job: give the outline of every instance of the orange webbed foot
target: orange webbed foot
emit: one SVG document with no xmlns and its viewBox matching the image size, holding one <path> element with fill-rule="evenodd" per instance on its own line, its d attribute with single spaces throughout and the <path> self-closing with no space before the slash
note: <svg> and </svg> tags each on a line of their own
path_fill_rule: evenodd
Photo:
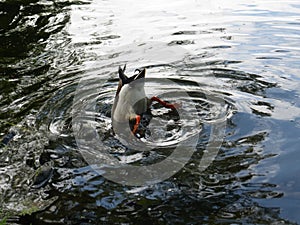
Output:
<svg viewBox="0 0 300 225">
<path fill-rule="evenodd" d="M 164 106 L 164 107 L 169 108 L 173 110 L 179 109 L 183 106 L 182 105 L 181 103 L 168 103 L 162 100 L 156 96 L 153 96 L 151 99 L 152 102 L 155 101 L 159 103 Z"/>
</svg>

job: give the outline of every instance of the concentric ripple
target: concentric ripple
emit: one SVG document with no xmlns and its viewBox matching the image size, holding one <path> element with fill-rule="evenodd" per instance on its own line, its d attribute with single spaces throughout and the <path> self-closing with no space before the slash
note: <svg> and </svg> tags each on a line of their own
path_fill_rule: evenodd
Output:
<svg viewBox="0 0 300 225">
<path fill-rule="evenodd" d="M 73 105 L 73 131 L 80 150 L 87 162 L 97 168 L 102 175 L 111 180 L 130 185 L 144 185 L 161 181 L 168 178 L 178 171 L 185 165 L 196 150 L 203 124 L 209 124 L 212 132 L 209 136 L 209 154 L 204 154 L 204 162 L 199 164 L 202 171 L 213 161 L 217 154 L 224 135 L 229 108 L 222 97 L 217 94 L 201 88 L 198 83 L 175 78 L 169 79 L 157 78 L 166 74 L 171 74 L 176 78 L 178 69 L 175 65 L 167 64 L 146 64 L 148 76 L 145 80 L 145 90 L 147 97 L 157 96 L 169 102 L 176 103 L 181 106 L 174 111 L 161 107 L 157 104 L 153 104 L 151 110 L 153 116 L 148 127 L 149 131 L 145 138 L 138 139 L 131 135 L 128 128 L 122 127 L 112 130 L 109 111 L 111 110 L 118 80 L 105 80 L 94 75 L 83 78 L 77 87 Z M 122 177 L 118 174 L 129 174 Z M 118 133 L 124 128 L 124 133 Z M 164 171 L 163 175 L 158 171 Z M 105 70 L 110 66 L 106 65 Z M 171 171 L 167 172 L 170 167 Z"/>
</svg>

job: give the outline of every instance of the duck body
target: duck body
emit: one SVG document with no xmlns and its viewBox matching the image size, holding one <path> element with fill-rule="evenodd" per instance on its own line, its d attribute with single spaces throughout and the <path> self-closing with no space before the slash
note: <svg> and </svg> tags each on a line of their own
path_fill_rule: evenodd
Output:
<svg viewBox="0 0 300 225">
<path fill-rule="evenodd" d="M 149 100 L 146 96 L 144 88 L 145 68 L 137 74 L 129 78 L 124 74 L 125 70 L 125 65 L 124 68 L 119 68 L 119 83 L 117 91 L 112 109 L 112 119 L 113 123 L 116 122 L 121 123 L 125 123 L 136 118 L 136 116 L 146 112 L 149 106 Z"/>
<path fill-rule="evenodd" d="M 167 103 L 163 101 L 155 96 L 149 99 L 146 95 L 144 87 L 146 70 L 145 69 L 139 70 L 135 70 L 139 72 L 128 78 L 125 74 L 126 64 L 123 69 L 120 66 L 118 71 L 119 77 L 119 82 L 111 113 L 112 120 L 112 124 L 113 128 L 116 133 L 120 133 L 120 127 L 123 132 L 129 132 L 122 129 L 127 126 L 135 136 L 137 134 L 137 130 L 148 125 L 152 117 L 150 107 L 153 101 L 156 101 L 168 108 L 175 109 L 175 105 Z M 142 131 L 142 137 L 144 134 Z"/>
</svg>

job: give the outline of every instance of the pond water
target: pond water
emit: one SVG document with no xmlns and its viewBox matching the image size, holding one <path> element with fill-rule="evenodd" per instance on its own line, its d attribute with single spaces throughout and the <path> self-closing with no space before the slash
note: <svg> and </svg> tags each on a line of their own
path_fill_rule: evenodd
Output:
<svg viewBox="0 0 300 225">
<path fill-rule="evenodd" d="M 0 2 L 0 136 L 2 140 L 0 151 L 0 219 L 15 224 L 240 224 L 300 224 L 300 152 L 298 148 L 300 141 L 300 66 L 300 1 L 200 1 L 115 1 L 74 1 L 12 0 Z M 137 68 L 147 68 L 145 89 L 148 96 L 157 95 L 171 102 L 180 102 L 182 110 L 177 115 L 154 104 L 151 133 L 142 144 L 153 146 L 149 151 L 133 151 L 112 132 L 111 111 L 118 82 L 118 67 L 125 64 L 129 75 Z M 164 161 L 173 155 L 174 145 L 181 145 L 176 150 L 184 161 L 167 176 L 163 174 L 168 167 L 156 172 L 149 183 L 133 178 L 130 173 L 111 180 L 106 169 L 112 158 L 122 165 L 134 165 L 138 168 Z M 97 143 L 84 139 L 90 132 L 96 137 Z"/>
</svg>

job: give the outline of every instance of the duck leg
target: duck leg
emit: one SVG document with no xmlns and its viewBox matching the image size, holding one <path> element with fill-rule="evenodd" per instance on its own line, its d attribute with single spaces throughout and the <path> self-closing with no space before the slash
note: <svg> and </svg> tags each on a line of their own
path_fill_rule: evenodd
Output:
<svg viewBox="0 0 300 225">
<path fill-rule="evenodd" d="M 140 115 L 136 115 L 134 121 L 135 119 L 135 122 L 133 126 L 132 132 L 135 136 L 136 135 L 139 125 L 140 125 L 141 117 Z"/>
<path fill-rule="evenodd" d="M 129 120 L 129 121 L 131 132 L 134 136 L 139 137 L 137 138 L 145 137 L 146 133 L 149 134 L 148 126 L 150 123 L 150 121 L 152 118 L 151 112 L 145 112 L 140 115 L 136 115 Z"/>
<path fill-rule="evenodd" d="M 175 110 L 179 108 L 180 106 L 180 104 L 178 103 L 173 103 L 175 104 L 168 103 L 162 100 L 156 96 L 154 96 L 150 99 L 150 103 L 153 103 L 151 102 L 155 101 L 159 103 L 164 106 L 164 107 L 169 108 L 173 110 Z"/>
<path fill-rule="evenodd" d="M 152 115 L 149 106 L 155 101 L 157 102 L 163 106 L 170 109 L 175 110 L 181 107 L 181 105 L 177 103 L 172 104 L 162 100 L 156 96 L 154 96 L 150 99 L 148 99 L 147 105 L 147 111 L 141 114 L 142 115 L 137 114 L 131 117 L 130 120 L 130 125 L 132 134 L 136 136 L 139 135 L 138 137 L 141 137 L 145 135 L 145 130 L 147 126 L 148 125 L 149 125 Z M 150 118 L 148 118 L 150 114 L 151 116 Z"/>
</svg>

